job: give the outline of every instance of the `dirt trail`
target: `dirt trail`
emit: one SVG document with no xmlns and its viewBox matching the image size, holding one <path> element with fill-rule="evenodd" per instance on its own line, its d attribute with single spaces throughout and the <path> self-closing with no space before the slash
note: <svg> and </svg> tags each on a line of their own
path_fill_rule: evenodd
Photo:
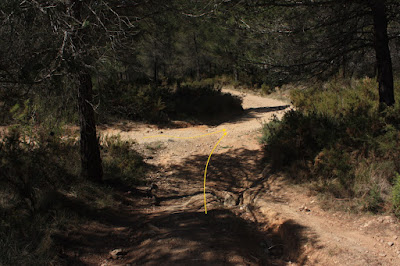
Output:
<svg viewBox="0 0 400 266">
<path fill-rule="evenodd" d="M 277 176 L 270 176 L 261 164 L 262 152 L 259 142 L 261 122 L 270 120 L 273 115 L 280 117 L 289 107 L 285 102 L 229 90 L 224 91 L 242 96 L 245 113 L 242 117 L 215 127 L 180 124 L 181 128 L 163 129 L 143 124 L 127 124 L 101 129 L 102 134 L 120 134 L 122 139 L 136 139 L 136 148 L 146 156 L 146 162 L 157 169 L 151 174 L 149 186 L 136 189 L 130 193 L 132 200 L 120 215 L 130 218 L 125 221 L 112 222 L 89 230 L 105 231 L 114 240 L 97 252 L 91 251 L 81 256 L 80 260 L 88 264 L 119 265 L 304 265 L 400 265 L 400 229 L 393 217 L 345 214 L 323 211 L 319 206 L 317 199 L 308 195 L 297 187 L 290 186 Z M 227 134 L 213 154 L 208 170 L 207 181 L 207 204 L 208 214 L 204 214 L 203 189 L 203 176 L 205 164 L 212 149 L 223 133 L 192 139 L 181 139 L 219 131 L 226 129 Z M 116 259 L 109 258 L 107 250 L 122 248 L 124 253 Z M 170 138 L 165 135 L 182 138 Z M 147 194 L 153 197 L 142 197 Z"/>
</svg>

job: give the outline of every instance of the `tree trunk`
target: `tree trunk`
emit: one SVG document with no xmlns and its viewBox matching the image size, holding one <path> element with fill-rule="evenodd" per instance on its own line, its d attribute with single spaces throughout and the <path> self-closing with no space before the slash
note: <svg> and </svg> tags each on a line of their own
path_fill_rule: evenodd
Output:
<svg viewBox="0 0 400 266">
<path fill-rule="evenodd" d="M 74 59 L 71 63 L 71 67 L 76 74 L 79 80 L 78 91 L 78 107 L 80 127 L 80 135 L 81 175 L 86 178 L 93 181 L 98 182 L 102 182 L 103 173 L 102 164 L 100 155 L 99 144 L 97 137 L 96 130 L 95 116 L 92 104 L 93 98 L 93 86 L 90 73 L 83 63 L 85 58 L 86 57 L 81 55 L 87 54 L 83 50 L 82 39 L 84 39 L 85 35 L 82 29 L 76 29 L 76 31 L 72 38 L 74 49 Z M 72 16 L 78 21 L 82 21 L 82 15 L 83 1 L 77 0 L 71 0 L 72 11 Z"/>
<path fill-rule="evenodd" d="M 155 84 L 157 85 L 158 83 L 158 61 L 157 56 L 154 56 L 153 67 L 153 79 Z"/>
<path fill-rule="evenodd" d="M 377 65 L 377 78 L 379 85 L 379 99 L 380 103 L 384 103 L 388 106 L 392 106 L 395 102 L 394 95 L 393 74 L 391 56 L 389 48 L 389 42 L 387 30 L 388 25 L 386 11 L 385 1 L 381 0 L 371 0 L 370 4 L 373 16 L 374 26 L 375 42 L 375 46 Z"/>
<path fill-rule="evenodd" d="M 197 34 L 193 33 L 194 46 L 195 50 L 196 60 L 196 80 L 200 80 L 200 63 L 198 47 L 196 35 Z"/>
<path fill-rule="evenodd" d="M 233 72 L 234 78 L 236 83 L 239 79 L 239 73 L 238 66 L 236 65 L 234 65 Z"/>
<path fill-rule="evenodd" d="M 78 73 L 79 77 L 78 102 L 80 129 L 80 135 L 81 137 L 80 142 L 81 168 L 81 175 L 86 178 L 93 181 L 98 182 L 102 181 L 103 172 L 98 141 L 96 130 L 95 116 L 92 104 L 93 96 L 91 75 L 86 70 L 82 70 Z"/>
<path fill-rule="evenodd" d="M 342 75 L 343 79 L 346 79 L 347 77 L 347 64 L 346 55 L 343 55 L 342 60 Z"/>
</svg>

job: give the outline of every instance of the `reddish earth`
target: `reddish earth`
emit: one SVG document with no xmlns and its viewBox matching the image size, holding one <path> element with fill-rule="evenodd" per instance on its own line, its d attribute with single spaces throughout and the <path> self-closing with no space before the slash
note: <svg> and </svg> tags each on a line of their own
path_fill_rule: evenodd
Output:
<svg viewBox="0 0 400 266">
<path fill-rule="evenodd" d="M 243 94 L 245 113 L 242 117 L 215 127 L 185 125 L 181 128 L 163 129 L 148 125 L 128 123 L 101 128 L 101 134 L 120 134 L 123 139 L 137 140 L 136 149 L 144 155 L 148 164 L 152 165 L 154 169 L 148 177 L 149 185 L 120 193 L 121 205 L 94 221 L 84 225 L 80 231 L 69 234 L 70 244 L 66 251 L 72 264 L 103 265 L 400 265 L 400 228 L 396 219 L 389 216 L 376 216 L 327 211 L 322 209 L 317 198 L 309 195 L 304 188 L 286 183 L 283 178 L 269 174 L 262 164 L 262 149 L 258 141 L 262 121 L 268 121 L 274 115 L 281 116 L 288 106 L 284 102 L 249 94 Z M 228 134 L 221 142 L 212 157 L 208 170 L 206 192 L 208 214 L 204 214 L 203 183 L 204 168 L 210 152 L 223 133 L 200 138 L 188 139 L 169 138 L 162 136 L 191 137 L 222 130 L 226 129 Z M 109 252 L 117 249 L 115 253 L 113 257 Z M 154 138 L 143 137 L 162 135 Z M 158 188 L 150 191 L 155 184 Z M 234 91 L 228 91 L 235 94 L 240 94 Z"/>
</svg>

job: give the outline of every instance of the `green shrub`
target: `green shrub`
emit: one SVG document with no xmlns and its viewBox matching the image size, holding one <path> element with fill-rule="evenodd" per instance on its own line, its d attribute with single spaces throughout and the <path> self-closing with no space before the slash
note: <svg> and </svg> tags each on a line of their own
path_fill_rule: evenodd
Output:
<svg viewBox="0 0 400 266">
<path fill-rule="evenodd" d="M 382 205 L 384 202 L 381 196 L 381 191 L 379 187 L 375 185 L 376 186 L 372 186 L 372 187 L 368 193 L 366 199 L 365 199 L 363 204 L 364 204 L 363 208 L 368 211 L 375 213 L 379 212 L 383 209 L 382 206 Z"/>
<path fill-rule="evenodd" d="M 322 187 L 321 189 L 331 193 L 337 198 L 345 198 L 353 196 L 354 175 L 354 171 L 351 164 L 351 158 L 349 154 L 344 151 L 343 147 L 334 146 L 328 149 L 326 148 L 321 151 L 314 159 L 314 164 L 311 169 L 311 173 L 320 179 L 324 185 L 328 184 L 328 183 L 336 185 L 333 187 L 326 186 L 326 188 Z"/>
<path fill-rule="evenodd" d="M 187 118 L 191 119 L 195 122 L 199 122 L 209 124 L 218 123 L 231 118 L 243 112 L 242 103 L 241 99 L 230 94 L 222 93 L 220 88 L 216 89 L 213 86 L 197 87 L 182 86 L 176 90 L 176 92 L 171 96 L 172 100 L 168 108 L 168 114 L 175 119 L 183 119 Z"/>
<path fill-rule="evenodd" d="M 394 212 L 396 216 L 400 217 L 400 174 L 396 173 L 395 177 L 394 184 L 392 192 L 392 200 L 393 212 Z"/>
<path fill-rule="evenodd" d="M 328 117 L 314 113 L 310 114 L 304 114 L 298 111 L 292 110 L 285 114 L 281 121 L 275 119 L 264 126 L 262 142 L 265 144 L 266 160 L 272 163 L 275 168 L 281 166 L 286 166 L 297 160 L 308 160 L 312 159 L 324 148 L 334 144 L 339 135 L 336 129 L 340 126 L 333 120 Z"/>
<path fill-rule="evenodd" d="M 268 95 L 274 92 L 275 92 L 275 88 L 271 86 L 264 83 L 261 86 L 261 93 L 265 95 Z"/>
<path fill-rule="evenodd" d="M 214 87 L 215 83 L 216 83 L 214 79 L 212 78 L 206 78 L 208 79 L 194 80 L 187 80 L 187 81 L 182 83 L 181 86 L 186 87 L 198 88 L 209 87 Z"/>
<path fill-rule="evenodd" d="M 101 115 L 100 118 L 101 121 L 106 121 L 111 118 L 118 118 L 136 120 L 142 120 L 150 122 L 166 122 L 168 119 L 164 111 L 166 107 L 165 100 L 169 100 L 171 92 L 170 89 L 151 86 L 150 85 L 144 86 L 136 86 L 131 84 L 120 82 L 110 82 L 105 86 L 106 88 L 102 94 L 102 104 L 99 111 Z"/>
<path fill-rule="evenodd" d="M 124 141 L 118 136 L 112 136 L 103 138 L 102 143 L 102 154 L 105 179 L 123 184 L 127 186 L 134 186 L 140 184 L 144 179 L 145 169 L 145 165 L 141 156 L 132 148 L 133 142 L 129 141 Z"/>
<path fill-rule="evenodd" d="M 215 86 L 212 79 L 198 81 L 186 82 L 174 89 L 169 87 L 151 86 L 135 86 L 131 84 L 121 83 L 111 83 L 106 86 L 112 88 L 104 92 L 102 102 L 103 104 L 100 111 L 102 121 L 107 121 L 107 117 L 128 119 L 135 120 L 142 120 L 153 123 L 165 123 L 172 119 L 179 119 L 192 120 L 193 122 L 212 123 L 228 119 L 242 112 L 241 99 L 235 96 L 222 93 L 220 87 Z"/>
<path fill-rule="evenodd" d="M 322 114 L 332 117 L 339 118 L 353 113 L 354 111 L 359 112 L 368 112 L 365 114 L 370 114 L 374 112 L 378 109 L 378 103 L 377 84 L 374 80 L 367 78 L 355 81 L 354 81 L 351 87 L 341 82 L 334 80 L 323 85 L 319 85 L 307 89 L 297 90 L 291 90 L 290 97 L 293 104 L 298 110 L 304 113 L 316 112 Z"/>
<path fill-rule="evenodd" d="M 301 165 L 308 173 L 301 176 L 302 180 L 307 179 L 313 181 L 314 187 L 317 191 L 330 194 L 335 198 L 359 199 L 362 209 L 373 212 L 383 211 L 390 200 L 390 188 L 394 172 L 399 172 L 400 168 L 400 108 L 399 103 L 392 107 L 380 108 L 378 100 L 377 85 L 375 81 L 367 78 L 362 80 L 352 80 L 351 86 L 339 81 L 333 81 L 317 87 L 291 91 L 291 98 L 295 109 L 286 113 L 281 120 L 276 119 L 265 125 L 262 141 L 265 145 L 265 160 L 273 166 L 275 170 L 286 171 L 287 175 L 296 181 L 297 175 L 291 170 L 295 166 Z M 396 197 L 392 194 L 392 205 L 397 206 L 394 201 Z M 398 211 L 398 207 L 394 207 L 394 212 Z"/>
</svg>

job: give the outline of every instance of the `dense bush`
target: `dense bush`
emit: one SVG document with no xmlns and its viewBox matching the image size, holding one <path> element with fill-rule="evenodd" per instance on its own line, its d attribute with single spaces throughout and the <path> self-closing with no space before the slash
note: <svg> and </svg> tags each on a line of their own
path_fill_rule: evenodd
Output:
<svg viewBox="0 0 400 266">
<path fill-rule="evenodd" d="M 208 124 L 218 123 L 233 117 L 239 114 L 243 111 L 241 104 L 241 99 L 230 94 L 222 93 L 220 88 L 216 90 L 212 84 L 208 86 L 198 87 L 183 86 L 178 88 L 171 97 L 172 101 L 170 102 L 167 110 L 169 115 L 174 118 L 181 119 L 191 119 L 196 122 L 196 121 Z"/>
<path fill-rule="evenodd" d="M 286 113 L 281 122 L 276 118 L 270 123 L 265 125 L 264 130 L 263 142 L 268 144 L 267 149 L 267 158 L 271 159 L 274 167 L 280 167 L 288 164 L 295 160 L 308 160 L 315 157 L 318 152 L 320 152 L 325 145 L 330 145 L 335 142 L 338 136 L 334 129 L 338 126 L 333 120 L 327 117 L 314 113 L 308 115 L 293 110 Z"/>
<path fill-rule="evenodd" d="M 184 119 L 193 122 L 209 123 L 213 124 L 230 118 L 243 111 L 240 98 L 228 94 L 222 93 L 220 88 L 215 88 L 213 84 L 213 80 L 211 80 L 187 82 L 173 88 L 162 86 L 135 86 L 129 83 L 117 82 L 119 83 L 111 82 L 107 85 L 110 89 L 104 91 L 102 98 L 103 98 L 101 107 L 99 111 L 103 119 L 109 116 L 116 118 L 120 118 L 136 120 L 142 120 L 155 123 L 165 123 L 172 119 Z"/>
<path fill-rule="evenodd" d="M 287 112 L 281 120 L 275 119 L 264 126 L 263 143 L 265 144 L 266 160 L 272 165 L 275 170 L 284 170 L 291 179 L 300 182 L 308 181 L 313 184 L 312 189 L 329 194 L 335 198 L 352 199 L 355 208 L 376 212 L 388 210 L 393 197 L 392 188 L 393 181 L 396 172 L 400 171 L 400 164 L 398 159 L 400 155 L 400 109 L 398 103 L 393 107 L 382 108 L 378 103 L 377 84 L 369 79 L 354 81 L 349 85 L 339 82 L 331 82 L 324 85 L 320 88 L 311 88 L 303 90 L 296 90 L 291 93 L 291 97 L 295 110 Z M 290 170 L 299 167 L 304 171 L 295 172 Z"/>
<path fill-rule="evenodd" d="M 165 100 L 169 98 L 170 90 L 165 88 L 154 87 L 150 85 L 136 86 L 135 85 L 123 82 L 118 82 L 110 80 L 104 85 L 104 90 L 100 92 L 101 98 L 101 103 L 98 110 L 100 117 L 100 121 L 106 121 L 110 119 L 117 118 L 136 120 L 144 120 L 150 122 L 165 122 L 167 117 L 164 111 L 165 107 Z"/>
</svg>

